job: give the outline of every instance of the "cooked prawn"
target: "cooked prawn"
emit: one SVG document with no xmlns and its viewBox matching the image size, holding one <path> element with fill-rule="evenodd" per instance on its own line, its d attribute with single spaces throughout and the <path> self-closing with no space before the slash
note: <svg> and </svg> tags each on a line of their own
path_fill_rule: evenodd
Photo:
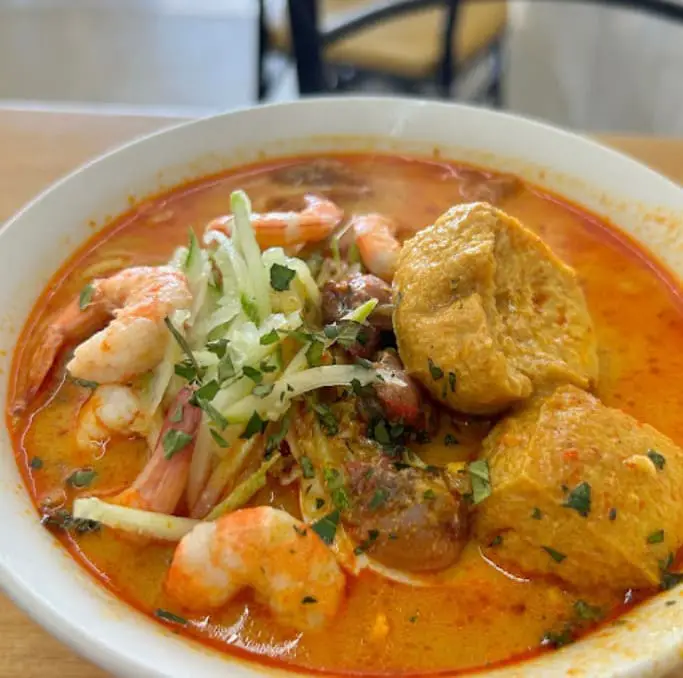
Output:
<svg viewBox="0 0 683 678">
<path fill-rule="evenodd" d="M 37 392 L 52 366 L 59 351 L 67 342 L 86 340 L 76 349 L 67 369 L 72 376 L 101 383 L 122 383 L 153 368 L 162 359 L 169 336 L 163 322 L 165 317 L 174 311 L 189 308 L 192 300 L 185 275 L 170 266 L 155 267 L 135 267 L 124 270 L 108 278 L 94 280 L 90 285 L 87 303 L 77 298 L 55 316 L 49 325 L 31 364 L 24 396 L 16 405 L 15 409 L 23 409 Z"/>
<path fill-rule="evenodd" d="M 190 464 L 197 432 L 201 419 L 201 410 L 189 402 L 194 390 L 186 386 L 180 391 L 169 409 L 151 457 L 130 488 L 110 500 L 114 503 L 149 511 L 171 514 L 175 511 L 187 485 Z"/>
<path fill-rule="evenodd" d="M 388 282 L 392 281 L 402 245 L 396 237 L 398 228 L 394 221 L 380 214 L 372 213 L 352 218 L 349 227 L 353 232 L 362 261 L 370 272 Z"/>
<path fill-rule="evenodd" d="M 268 506 L 242 509 L 228 514 L 213 522 L 201 523 L 183 538 L 176 549 L 166 580 L 166 591 L 183 606 L 198 611 L 207 611 L 221 607 L 243 589 L 251 588 L 269 608 L 280 622 L 300 630 L 317 629 L 330 622 L 337 613 L 343 597 L 345 578 L 333 554 L 311 528 L 284 511 Z"/>
<path fill-rule="evenodd" d="M 286 212 L 252 213 L 251 221 L 259 246 L 263 249 L 276 246 L 283 247 L 300 244 L 318 242 L 328 237 L 341 221 L 343 217 L 343 210 L 330 200 L 307 193 L 304 197 L 304 209 L 299 212 Z M 230 236 L 232 228 L 233 216 L 222 216 L 211 221 L 207 226 L 207 230 L 218 230 Z"/>
</svg>

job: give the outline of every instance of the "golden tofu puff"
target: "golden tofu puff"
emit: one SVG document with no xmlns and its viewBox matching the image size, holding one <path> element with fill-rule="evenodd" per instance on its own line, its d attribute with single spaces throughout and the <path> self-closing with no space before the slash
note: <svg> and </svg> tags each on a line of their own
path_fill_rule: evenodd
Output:
<svg viewBox="0 0 683 678">
<path fill-rule="evenodd" d="M 394 326 L 401 358 L 408 372 L 421 381 L 436 398 L 459 411 L 476 414 L 496 413 L 531 395 L 542 383 L 571 383 L 586 389 L 597 379 L 598 367 L 595 333 L 575 271 L 558 259 L 542 240 L 509 215 L 483 202 L 455 206 L 403 245 L 394 279 Z"/>
<path fill-rule="evenodd" d="M 604 588 L 614 590 L 666 586 L 673 555 L 683 543 L 683 451 L 667 437 L 617 409 L 607 407 L 590 394 L 566 384 L 549 395 L 534 397 L 523 409 L 500 422 L 484 442 L 482 458 L 488 460 L 492 494 L 477 507 L 474 533 L 490 558 L 513 571 L 531 575 L 554 575 L 577 589 Z"/>
</svg>

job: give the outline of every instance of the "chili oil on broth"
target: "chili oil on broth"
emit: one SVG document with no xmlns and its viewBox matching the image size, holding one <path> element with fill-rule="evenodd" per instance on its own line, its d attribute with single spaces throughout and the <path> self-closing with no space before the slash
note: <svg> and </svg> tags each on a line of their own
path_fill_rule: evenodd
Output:
<svg viewBox="0 0 683 678">
<path fill-rule="evenodd" d="M 466 547 L 452 588 L 412 589 L 367 573 L 348 582 L 347 602 L 335 623 L 323 632 L 300 634 L 276 626 L 259 603 L 249 596 L 240 597 L 216 614 L 188 616 L 163 594 L 163 580 L 174 550 L 171 546 L 135 543 L 105 529 L 98 533 L 61 537 L 73 555 L 115 593 L 148 614 L 161 607 L 188 618 L 187 633 L 224 650 L 243 649 L 252 656 L 268 657 L 306 668 L 367 673 L 464 670 L 522 657 L 537 649 L 545 631 L 558 629 L 570 617 L 576 597 L 550 582 L 515 579 L 487 562 L 473 542 Z M 671 436 L 676 442 L 683 442 L 683 396 L 676 387 L 683 373 L 683 358 L 677 350 L 683 338 L 683 307 L 679 292 L 664 273 L 624 236 L 589 215 L 533 187 L 523 186 L 499 200 L 498 206 L 518 218 L 547 241 L 550 247 L 579 273 L 596 326 L 601 353 L 600 397 Z M 93 276 L 105 275 L 131 265 L 164 263 L 186 239 L 189 226 L 199 233 L 210 219 L 228 212 L 230 191 L 242 187 L 250 196 L 256 210 L 272 209 L 283 192 L 286 201 L 309 187 L 277 187 L 272 172 L 302 159 L 291 159 L 240 169 L 199 181 L 139 205 L 92 240 L 63 267 L 36 306 L 23 333 L 15 359 L 12 385 L 16 385 L 52 312 L 66 305 Z M 40 400 L 22 418 L 7 417 L 14 436 L 17 459 L 36 503 L 70 503 L 78 491 L 64 483 L 74 469 L 89 466 L 99 474 L 87 492 L 107 497 L 131 483 L 145 462 L 145 442 L 118 437 L 90 455 L 77 451 L 73 433 L 79 408 L 86 395 L 82 389 L 63 379 L 63 362 Z M 347 213 L 379 212 L 396 219 L 404 231 L 427 225 L 452 205 L 463 200 L 467 171 L 446 163 L 391 156 L 335 156 L 368 190 L 340 192 L 334 196 Z M 473 452 L 437 443 L 416 447 L 416 452 L 436 462 L 459 459 Z M 253 503 L 272 503 L 296 512 L 294 492 L 272 484 L 258 495 Z M 596 595 L 589 600 L 609 613 L 620 610 L 620 600 Z"/>
</svg>

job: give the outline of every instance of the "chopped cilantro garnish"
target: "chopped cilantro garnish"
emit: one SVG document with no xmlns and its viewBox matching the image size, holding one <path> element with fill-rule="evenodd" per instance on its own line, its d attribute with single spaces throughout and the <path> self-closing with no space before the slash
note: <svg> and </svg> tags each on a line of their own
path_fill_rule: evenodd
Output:
<svg viewBox="0 0 683 678">
<path fill-rule="evenodd" d="M 177 453 L 183 449 L 193 440 L 193 436 L 185 432 L 171 428 L 167 430 L 162 439 L 162 443 L 164 451 L 164 456 L 168 461 Z"/>
<path fill-rule="evenodd" d="M 450 388 L 451 392 L 455 392 L 456 388 L 456 374 L 453 372 L 449 372 L 448 375 L 448 381 Z"/>
<path fill-rule="evenodd" d="M 354 555 L 360 555 L 368 550 L 372 544 L 376 541 L 379 536 L 379 531 L 375 529 L 370 529 L 372 530 L 368 530 L 367 538 L 360 543 L 354 550 Z"/>
<path fill-rule="evenodd" d="M 76 377 L 70 377 L 71 381 L 79 386 L 87 389 L 94 390 L 99 386 L 98 382 L 90 380 L 83 379 Z"/>
<path fill-rule="evenodd" d="M 389 490 L 385 488 L 381 487 L 376 489 L 372 498 L 369 504 L 369 508 L 372 510 L 376 510 L 385 504 L 389 496 Z"/>
<path fill-rule="evenodd" d="M 317 417 L 318 421 L 323 429 L 327 436 L 333 436 L 337 434 L 339 430 L 339 424 L 333 412 L 329 406 L 312 402 L 311 406 Z"/>
<path fill-rule="evenodd" d="M 541 510 L 537 507 L 535 507 L 532 512 L 531 514 L 531 518 L 537 520 L 541 520 L 542 516 L 542 514 Z"/>
<path fill-rule="evenodd" d="M 293 280 L 296 275 L 295 271 L 287 267 L 276 262 L 272 266 L 270 270 L 270 283 L 272 288 L 276 291 L 284 291 L 289 289 L 291 281 Z"/>
<path fill-rule="evenodd" d="M 261 383 L 263 376 L 262 372 L 250 366 L 246 365 L 243 368 L 243 372 L 244 376 L 245 376 L 253 381 L 257 384 Z"/>
<path fill-rule="evenodd" d="M 159 618 L 165 621 L 185 626 L 189 623 L 186 619 L 180 616 L 161 608 L 156 609 L 154 614 Z"/>
<path fill-rule="evenodd" d="M 255 410 L 246 425 L 245 430 L 240 437 L 243 439 L 249 439 L 256 434 L 262 433 L 265 429 L 266 423 Z"/>
<path fill-rule="evenodd" d="M 574 639 L 572 630 L 570 626 L 568 626 L 560 632 L 556 632 L 550 631 L 545 634 L 544 635 L 541 641 L 541 646 L 548 646 L 557 649 L 573 642 Z"/>
<path fill-rule="evenodd" d="M 582 600 L 577 600 L 574 604 L 574 612 L 579 619 L 586 621 L 596 621 L 602 618 L 603 614 L 601 608 L 593 606 Z"/>
<path fill-rule="evenodd" d="M 94 481 L 98 473 L 91 469 L 78 469 L 69 475 L 66 481 L 68 485 L 78 489 L 86 487 L 90 485 Z"/>
<path fill-rule="evenodd" d="M 219 362 L 218 369 L 218 379 L 221 384 L 229 379 L 233 378 L 235 376 L 236 372 L 232 359 L 228 352 L 226 352 Z"/>
<path fill-rule="evenodd" d="M 198 399 L 197 404 L 208 416 L 216 426 L 223 430 L 227 427 L 228 423 L 227 419 L 207 400 L 203 399 Z"/>
<path fill-rule="evenodd" d="M 306 357 L 308 365 L 312 367 L 320 366 L 322 363 L 322 359 L 325 348 L 325 346 L 321 341 L 313 340 L 306 351 Z"/>
<path fill-rule="evenodd" d="M 664 540 L 664 530 L 659 530 L 654 532 L 647 536 L 647 544 L 653 544 L 662 543 Z"/>
<path fill-rule="evenodd" d="M 277 370 L 277 367 L 268 363 L 268 358 L 266 358 L 259 363 L 259 369 L 264 373 L 269 373 L 273 372 Z"/>
<path fill-rule="evenodd" d="M 195 392 L 192 397 L 192 402 L 195 404 L 202 400 L 211 401 L 217 395 L 220 386 L 216 380 L 211 380 L 204 384 L 198 389 Z"/>
<path fill-rule="evenodd" d="M 92 284 L 88 282 L 84 287 L 80 293 L 79 298 L 79 309 L 82 311 L 86 309 L 90 305 L 95 290 Z"/>
<path fill-rule="evenodd" d="M 197 372 L 196 368 L 187 360 L 183 360 L 183 361 L 174 365 L 174 373 L 189 382 L 195 381 L 201 377 Z"/>
<path fill-rule="evenodd" d="M 659 471 L 663 470 L 666 463 L 666 459 L 663 455 L 656 451 L 652 449 L 647 451 L 647 455 L 652 462 Z"/>
<path fill-rule="evenodd" d="M 349 508 L 351 504 L 348 494 L 344 486 L 344 479 L 341 473 L 338 469 L 326 467 L 323 472 L 323 476 L 331 497 L 332 502 L 340 512 Z"/>
<path fill-rule="evenodd" d="M 569 492 L 566 502 L 561 506 L 576 510 L 582 517 L 587 517 L 591 508 L 591 486 L 586 482 L 582 482 Z"/>
<path fill-rule="evenodd" d="M 470 477 L 472 488 L 472 496 L 474 504 L 478 504 L 486 499 L 491 493 L 490 477 L 488 464 L 486 460 L 477 460 L 472 462 L 468 466 L 468 470 Z"/>
<path fill-rule="evenodd" d="M 459 444 L 458 440 L 457 440 L 453 434 L 449 433 L 445 435 L 444 440 L 444 444 L 447 446 L 454 446 Z"/>
<path fill-rule="evenodd" d="M 41 524 L 50 529 L 60 529 L 78 534 L 84 534 L 97 531 L 102 527 L 98 521 L 73 517 L 71 513 L 65 509 L 59 509 L 55 511 L 49 511 L 43 514 L 41 518 Z"/>
<path fill-rule="evenodd" d="M 493 538 L 489 544 L 489 547 L 496 547 L 503 543 L 503 539 L 502 535 L 498 535 Z"/>
<path fill-rule="evenodd" d="M 372 426 L 369 432 L 374 440 L 375 440 L 382 445 L 387 446 L 391 445 L 392 443 L 391 437 L 386 422 L 382 419 L 380 419 Z"/>
<path fill-rule="evenodd" d="M 260 344 L 265 346 L 267 345 L 271 345 L 275 343 L 279 340 L 279 335 L 276 329 L 272 329 L 271 331 L 264 335 L 260 336 Z"/>
<path fill-rule="evenodd" d="M 280 421 L 280 430 L 269 436 L 266 445 L 266 453 L 270 453 L 279 448 L 286 436 L 290 425 L 290 412 L 288 411 L 282 418 Z"/>
<path fill-rule="evenodd" d="M 428 362 L 429 371 L 433 380 L 438 380 L 442 379 L 444 375 L 444 371 L 433 362 L 431 358 L 429 357 Z"/>
<path fill-rule="evenodd" d="M 423 492 L 423 499 L 428 500 L 433 500 L 436 498 L 436 494 L 433 489 L 429 488 Z"/>
<path fill-rule="evenodd" d="M 182 404 L 178 404 L 174 411 L 169 415 L 169 421 L 172 423 L 179 423 L 183 418 L 184 410 Z"/>
<path fill-rule="evenodd" d="M 43 465 L 43 460 L 39 457 L 36 456 L 32 457 L 29 463 L 30 468 L 34 470 L 38 470 L 42 469 Z"/>
<path fill-rule="evenodd" d="M 340 517 L 340 513 L 337 509 L 328 514 L 311 525 L 311 529 L 328 545 L 331 545 L 334 541 L 335 536 Z"/>
<path fill-rule="evenodd" d="M 313 596 L 304 596 L 302 599 L 302 604 L 315 604 L 319 601 Z"/>
<path fill-rule="evenodd" d="M 188 362 L 194 369 L 194 375 L 200 375 L 201 371 L 190 347 L 185 338 L 173 324 L 169 317 L 165 317 L 164 321 L 171 334 L 185 355 Z"/>
<path fill-rule="evenodd" d="M 252 392 L 253 395 L 259 397 L 264 397 L 268 396 L 272 392 L 274 388 L 273 384 L 262 384 L 255 386 Z"/>
<path fill-rule="evenodd" d="M 220 338 L 220 339 L 209 341 L 206 345 L 207 350 L 213 353 L 220 359 L 224 358 L 227 348 L 228 340 L 224 338 Z"/>
<path fill-rule="evenodd" d="M 217 444 L 222 448 L 229 448 L 229 443 L 214 429 L 209 426 L 209 431 L 212 437 Z"/>
<path fill-rule="evenodd" d="M 610 508 L 609 512 L 608 513 L 608 518 L 611 522 L 612 521 L 616 520 L 617 516 L 617 509 L 615 508 Z"/>
<path fill-rule="evenodd" d="M 300 466 L 302 470 L 302 474 L 305 479 L 311 479 L 315 477 L 315 473 L 313 464 L 308 456 L 302 456 L 299 461 Z"/>
<path fill-rule="evenodd" d="M 543 550 L 545 550 L 555 562 L 560 563 L 566 558 L 566 555 L 550 547 L 542 546 Z"/>
</svg>

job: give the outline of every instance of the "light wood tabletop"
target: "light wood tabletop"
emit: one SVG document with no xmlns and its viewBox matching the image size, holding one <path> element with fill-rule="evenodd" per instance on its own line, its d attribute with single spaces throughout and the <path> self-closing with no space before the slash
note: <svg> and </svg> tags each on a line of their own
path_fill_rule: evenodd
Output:
<svg viewBox="0 0 683 678">
<path fill-rule="evenodd" d="M 84 162 L 119 144 L 177 122 L 168 118 L 162 118 L 7 110 L 0 111 L 0 224 L 27 201 L 54 181 Z M 48 635 L 0 593 L 0 677 L 5 678 L 43 678 L 50 675 L 65 678 L 104 678 L 107 674 L 82 659 Z M 600 140 L 634 157 L 683 185 L 683 139 L 603 136 Z"/>
</svg>

